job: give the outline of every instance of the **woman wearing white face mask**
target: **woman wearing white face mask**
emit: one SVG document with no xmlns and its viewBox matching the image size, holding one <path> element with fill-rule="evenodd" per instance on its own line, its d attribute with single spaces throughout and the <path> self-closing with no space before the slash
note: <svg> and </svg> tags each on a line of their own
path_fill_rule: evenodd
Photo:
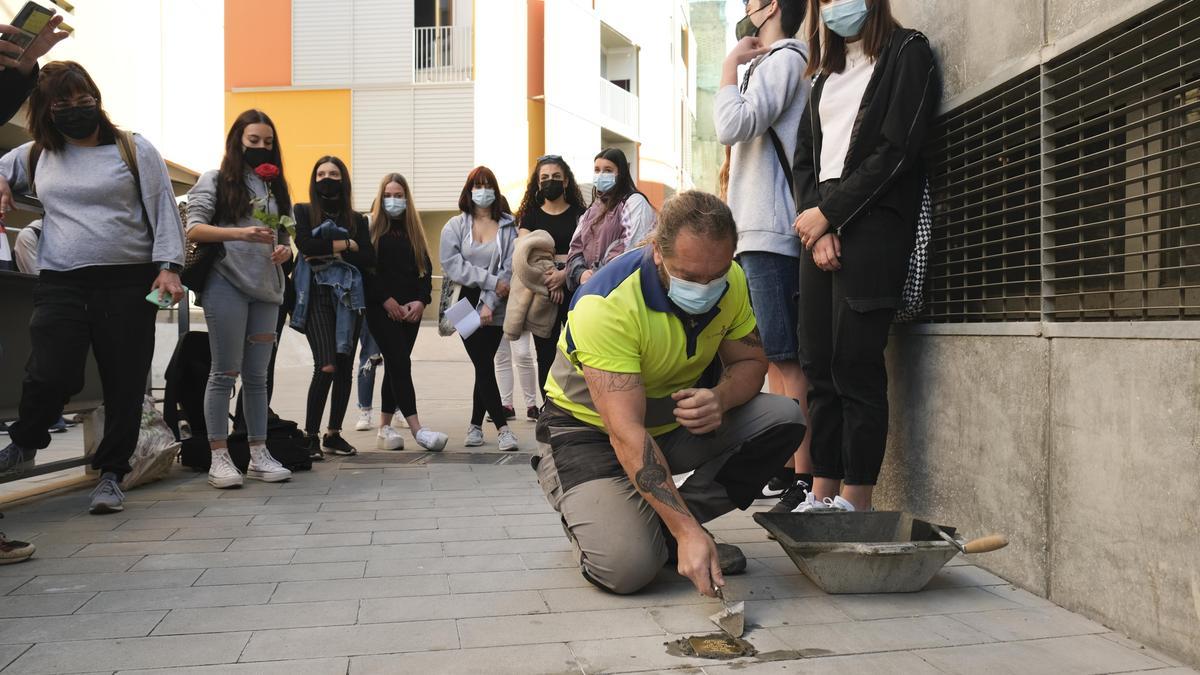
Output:
<svg viewBox="0 0 1200 675">
<path fill-rule="evenodd" d="M 504 451 L 518 450 L 518 441 L 508 426 L 496 379 L 495 356 L 503 336 L 503 318 L 512 272 L 512 261 L 517 233 L 516 222 L 499 190 L 498 182 L 490 168 L 479 166 L 470 173 L 460 194 L 459 206 L 461 212 L 445 224 L 441 235 L 440 254 L 445 283 L 453 282 L 462 285 L 461 297 L 475 305 L 483 325 L 463 341 L 475 371 L 472 414 L 465 442 L 466 447 L 479 447 L 484 443 L 482 427 L 485 413 L 490 416 L 497 429 L 499 448 Z"/>
<path fill-rule="evenodd" d="M 371 241 L 376 253 L 375 273 L 367 275 L 367 301 L 366 320 L 383 356 L 387 375 L 383 386 L 392 388 L 383 397 L 392 401 L 407 421 L 413 437 L 421 448 L 431 451 L 441 451 L 447 443 L 447 435 L 423 427 L 417 414 L 416 399 L 411 369 L 411 353 L 416 340 L 426 306 L 432 301 L 432 266 L 422 225 L 406 179 L 398 173 L 391 173 L 382 180 L 370 216 Z M 403 439 L 391 425 L 392 415 L 386 402 L 378 434 L 381 449 L 396 450 L 403 449 Z"/>
<path fill-rule="evenodd" d="M 621 149 L 609 148 L 601 151 L 595 158 L 593 202 L 580 219 L 578 228 L 572 240 L 567 260 L 567 286 L 571 292 L 588 281 L 595 271 L 625 251 L 637 247 L 655 227 L 655 213 L 647 198 L 639 191 L 632 177 L 627 159 Z"/>
<path fill-rule="evenodd" d="M 801 363 L 808 378 L 814 489 L 796 511 L 828 509 L 868 510 L 884 454 L 888 423 L 887 377 L 884 358 L 890 322 L 900 303 L 926 178 L 920 155 L 941 94 L 937 67 L 927 39 L 918 32 L 900 27 L 891 14 L 889 0 L 822 0 L 809 6 L 809 76 L 816 75 L 809 103 L 801 119 L 794 169 L 795 200 L 801 212 L 794 225 L 805 250 L 801 253 L 799 339 Z"/>
</svg>

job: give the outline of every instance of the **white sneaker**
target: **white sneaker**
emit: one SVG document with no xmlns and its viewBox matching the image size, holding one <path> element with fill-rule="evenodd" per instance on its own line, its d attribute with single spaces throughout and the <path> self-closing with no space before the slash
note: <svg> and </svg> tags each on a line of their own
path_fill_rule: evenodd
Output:
<svg viewBox="0 0 1200 675">
<path fill-rule="evenodd" d="M 408 429 L 409 425 L 405 417 L 401 414 L 394 414 L 392 421 L 391 426 L 397 429 Z"/>
<path fill-rule="evenodd" d="M 360 416 L 354 428 L 358 431 L 366 431 L 372 428 L 372 408 L 362 408 L 360 411 Z"/>
<path fill-rule="evenodd" d="M 831 509 L 846 512 L 852 512 L 856 511 L 852 503 L 838 495 L 831 500 L 825 500 L 829 505 Z"/>
<path fill-rule="evenodd" d="M 796 513 L 804 513 L 828 511 L 832 510 L 832 501 L 827 498 L 824 500 L 817 499 L 813 493 L 809 492 L 806 497 L 805 501 L 802 502 L 791 512 Z"/>
<path fill-rule="evenodd" d="M 428 451 L 433 452 L 439 452 L 443 450 L 448 442 L 448 436 L 444 433 L 433 431 L 427 428 L 422 428 L 415 434 L 415 438 L 419 446 Z"/>
<path fill-rule="evenodd" d="M 484 441 L 482 427 L 475 425 L 470 425 L 464 443 L 465 447 L 478 447 L 483 445 Z"/>
<path fill-rule="evenodd" d="M 208 481 L 211 486 L 221 489 L 243 486 L 243 476 L 234 464 L 227 449 L 213 451 Z"/>
<path fill-rule="evenodd" d="M 275 459 L 265 447 L 261 446 L 250 447 L 250 460 L 247 471 L 246 477 L 271 483 L 285 481 L 291 478 L 292 472 Z"/>
<path fill-rule="evenodd" d="M 498 441 L 499 449 L 502 451 L 513 451 L 517 450 L 519 446 L 517 437 L 515 435 L 512 431 L 506 428 L 499 432 Z"/>
<path fill-rule="evenodd" d="M 377 434 L 377 448 L 382 450 L 393 451 L 404 449 L 404 439 L 400 432 L 389 425 L 380 427 Z"/>
</svg>

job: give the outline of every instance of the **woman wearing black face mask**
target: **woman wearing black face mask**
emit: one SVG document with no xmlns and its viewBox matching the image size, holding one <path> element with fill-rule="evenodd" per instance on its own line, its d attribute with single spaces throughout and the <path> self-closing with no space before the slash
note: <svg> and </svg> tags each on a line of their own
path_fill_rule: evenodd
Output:
<svg viewBox="0 0 1200 675">
<path fill-rule="evenodd" d="M 365 306 L 364 278 L 375 266 L 375 256 L 365 216 L 352 209 L 350 179 L 346 165 L 338 157 L 324 156 L 315 163 L 310 181 L 310 203 L 295 205 L 296 245 L 304 259 L 296 267 L 295 278 L 297 299 L 291 326 L 306 334 L 313 352 L 314 372 L 308 395 L 305 425 L 310 456 L 315 460 L 323 459 L 322 447 L 338 455 L 354 455 L 357 451 L 340 434 L 352 387 L 353 357 L 362 323 L 362 310 Z M 317 435 L 331 388 L 332 398 L 327 433 L 319 440 Z"/>
<path fill-rule="evenodd" d="M 534 336 L 538 365 L 539 384 L 544 393 L 547 377 L 555 356 L 556 347 L 570 302 L 566 284 L 566 260 L 579 218 L 586 210 L 581 191 L 569 166 L 559 155 L 547 155 L 539 158 L 530 177 L 517 217 L 520 227 L 519 234 L 523 236 L 535 231 L 546 231 L 553 237 L 556 269 L 545 274 L 545 285 L 553 302 L 559 306 L 552 334 L 547 337 Z"/>
</svg>

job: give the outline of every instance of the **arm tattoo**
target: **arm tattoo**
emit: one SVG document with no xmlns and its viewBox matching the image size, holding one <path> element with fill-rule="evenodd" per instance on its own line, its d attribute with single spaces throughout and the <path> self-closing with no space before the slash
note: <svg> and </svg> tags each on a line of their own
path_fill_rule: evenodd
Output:
<svg viewBox="0 0 1200 675">
<path fill-rule="evenodd" d="M 666 506 L 682 514 L 690 516 L 690 512 L 676 491 L 671 489 L 672 476 L 667 468 L 658 459 L 657 446 L 648 432 L 644 443 L 643 466 L 635 475 L 635 481 L 639 490 L 647 495 L 652 496 Z"/>
<path fill-rule="evenodd" d="M 759 331 L 756 326 L 749 334 L 737 341 L 746 346 L 756 348 L 762 348 L 763 344 L 760 335 Z"/>
<path fill-rule="evenodd" d="M 587 368 L 584 372 L 586 380 L 593 395 L 593 399 L 597 401 L 607 393 L 630 391 L 642 386 L 641 374 L 631 373 L 615 373 Z"/>
</svg>

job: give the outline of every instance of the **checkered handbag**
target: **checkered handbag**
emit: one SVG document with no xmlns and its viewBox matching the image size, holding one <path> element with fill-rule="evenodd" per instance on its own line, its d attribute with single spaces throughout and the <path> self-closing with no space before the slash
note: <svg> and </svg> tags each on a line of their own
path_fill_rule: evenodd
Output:
<svg viewBox="0 0 1200 675">
<path fill-rule="evenodd" d="M 928 246 L 931 239 L 932 215 L 932 205 L 928 181 L 925 181 L 917 222 L 914 247 L 909 260 L 907 276 L 902 291 L 902 304 L 895 316 L 895 322 L 911 322 L 924 310 L 924 287 L 927 270 Z"/>
</svg>

